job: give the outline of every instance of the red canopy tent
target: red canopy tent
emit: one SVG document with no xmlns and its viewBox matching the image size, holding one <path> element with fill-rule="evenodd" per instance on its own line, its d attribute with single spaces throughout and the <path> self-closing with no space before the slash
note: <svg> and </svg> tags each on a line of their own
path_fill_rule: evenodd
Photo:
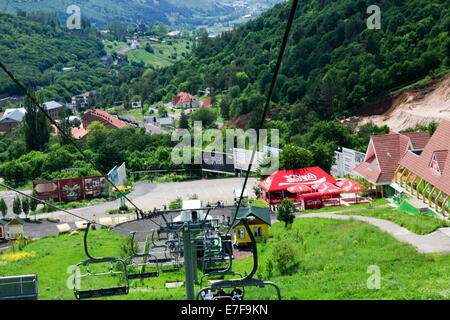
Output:
<svg viewBox="0 0 450 320">
<path fill-rule="evenodd" d="M 271 204 L 279 203 L 286 197 L 296 198 L 297 195 L 292 194 L 288 189 L 288 188 L 300 185 L 310 186 L 324 182 L 332 183 L 333 184 L 337 182 L 334 178 L 319 167 L 312 167 L 308 168 L 287 170 L 280 170 L 275 172 L 258 185 L 264 190 L 263 194 L 263 198 Z"/>
</svg>

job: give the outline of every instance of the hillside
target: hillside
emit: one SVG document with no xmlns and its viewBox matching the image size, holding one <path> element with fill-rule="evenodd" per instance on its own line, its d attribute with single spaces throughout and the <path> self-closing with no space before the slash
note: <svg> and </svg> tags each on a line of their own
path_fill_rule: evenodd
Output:
<svg viewBox="0 0 450 320">
<path fill-rule="evenodd" d="M 381 1 L 380 6 L 383 16 L 382 29 L 372 31 L 366 27 L 366 8 L 373 3 L 369 0 L 349 1 L 324 1 L 300 2 L 291 35 L 272 101 L 274 106 L 299 103 L 312 112 L 312 117 L 327 120 L 350 115 L 370 101 L 388 94 L 391 89 L 423 78 L 432 73 L 446 71 L 450 65 L 450 11 L 445 0 Z M 179 91 L 197 92 L 207 87 L 213 87 L 220 92 L 229 90 L 221 106 L 222 115 L 226 119 L 248 113 L 260 107 L 268 90 L 291 3 L 278 4 L 260 17 L 214 39 L 203 37 L 187 59 L 153 74 L 147 74 L 139 91 L 148 97 L 149 103 L 168 100 Z M 290 137 L 303 132 L 300 123 L 292 127 Z M 303 120 L 286 117 L 287 122 Z"/>
<path fill-rule="evenodd" d="M 391 130 L 398 131 L 404 130 L 416 126 L 426 126 L 433 122 L 438 122 L 442 119 L 450 119 L 450 74 L 446 77 L 428 82 L 400 92 L 394 95 L 378 101 L 371 105 L 370 104 L 354 115 L 361 116 L 357 119 L 358 125 L 362 125 L 370 121 L 377 125 L 387 124 Z M 376 104 L 378 108 L 378 112 L 371 110 L 370 106 L 375 107 Z"/>
<path fill-rule="evenodd" d="M 0 10 L 11 13 L 15 13 L 19 10 L 23 10 L 27 12 L 39 10 L 52 11 L 56 12 L 61 22 L 64 23 L 70 15 L 65 12 L 69 5 L 76 5 L 80 7 L 82 17 L 88 19 L 94 24 L 98 26 L 105 26 L 110 22 L 116 20 L 120 21 L 128 25 L 137 25 L 141 19 L 147 24 L 154 24 L 161 22 L 167 25 L 171 25 L 183 27 L 190 29 L 203 25 L 211 26 L 219 22 L 232 21 L 239 17 L 249 13 L 260 13 L 264 10 L 266 10 L 281 0 L 265 0 L 260 4 L 256 1 L 252 0 L 242 1 L 244 7 L 235 7 L 232 1 L 198 0 L 190 0 L 186 1 L 178 0 L 68 0 L 52 1 L 54 0 L 42 0 L 38 1 L 6 1 L 6 3 L 0 5 Z"/>
<path fill-rule="evenodd" d="M 39 86 L 45 90 L 47 99 L 55 99 L 59 101 L 70 101 L 73 95 L 91 90 L 112 82 L 113 76 L 109 74 L 100 59 L 106 53 L 100 40 L 97 35 L 97 30 L 85 24 L 82 32 L 69 33 L 65 30 L 57 26 L 32 21 L 26 17 L 0 13 L 0 42 L 1 62 L 27 87 L 35 87 Z M 19 88 L 1 71 L 0 76 L 0 95 L 23 95 Z M 62 68 L 69 68 L 64 72 Z"/>
</svg>

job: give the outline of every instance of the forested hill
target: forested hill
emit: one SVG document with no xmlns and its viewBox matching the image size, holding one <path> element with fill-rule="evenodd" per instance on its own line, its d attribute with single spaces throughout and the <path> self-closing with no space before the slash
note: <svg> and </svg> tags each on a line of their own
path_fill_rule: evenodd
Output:
<svg viewBox="0 0 450 320">
<path fill-rule="evenodd" d="M 71 34 L 66 29 L 59 27 L 59 23 L 53 23 L 56 16 L 52 18 L 52 14 L 41 13 L 42 23 L 31 20 L 30 16 L 26 17 L 0 13 L 0 58 L 2 62 L 16 77 L 20 81 L 28 87 L 35 87 L 39 86 L 45 89 L 47 98 L 62 101 L 70 101 L 73 95 L 99 87 L 103 84 L 111 82 L 112 78 L 99 58 L 105 54 L 101 41 L 97 36 L 97 30 L 89 26 L 88 22 L 84 21 L 82 31 L 77 31 Z M 2 71 L 0 75 L 0 95 L 24 95 Z M 62 72 L 63 68 L 77 68 L 68 71 Z"/>
<path fill-rule="evenodd" d="M 210 16 L 214 16 L 218 18 L 222 15 L 226 15 L 235 10 L 231 7 L 221 5 L 212 0 L 122 0 L 45 0 L 35 1 L 28 0 L 24 1 L 4 1 L 4 4 L 0 4 L 0 10 L 11 13 L 16 13 L 19 9 L 27 12 L 41 10 L 57 12 L 60 21 L 65 22 L 70 15 L 65 12 L 70 5 L 75 5 L 79 6 L 82 17 L 89 19 L 92 23 L 98 26 L 105 26 L 110 22 L 116 20 L 120 21 L 128 25 L 136 25 L 141 19 L 147 24 L 155 24 L 159 22 L 166 24 L 170 24 L 173 22 L 179 25 L 185 24 L 190 25 L 203 25 L 206 19 Z"/>
<path fill-rule="evenodd" d="M 443 73 L 450 67 L 450 9 L 448 0 L 390 0 L 376 1 L 381 10 L 381 30 L 369 29 L 366 22 L 370 15 L 366 12 L 368 7 L 374 4 L 374 0 L 341 0 L 337 1 L 321 0 L 317 1 L 300 1 L 296 17 L 273 99 L 275 106 L 298 103 L 305 108 L 304 113 L 315 111 L 320 119 L 331 119 L 337 116 L 347 115 L 370 100 L 388 93 L 390 89 L 414 81 L 432 73 Z M 245 114 L 261 107 L 264 97 L 268 90 L 292 1 L 276 6 L 258 18 L 215 39 L 205 36 L 199 40 L 196 48 L 188 58 L 172 66 L 153 73 L 145 73 L 144 79 L 138 79 L 129 87 L 133 94 L 141 95 L 151 103 L 162 100 L 168 100 L 179 91 L 195 93 L 207 87 L 215 87 L 217 92 L 229 90 L 221 105 L 221 111 L 224 118 Z"/>
</svg>

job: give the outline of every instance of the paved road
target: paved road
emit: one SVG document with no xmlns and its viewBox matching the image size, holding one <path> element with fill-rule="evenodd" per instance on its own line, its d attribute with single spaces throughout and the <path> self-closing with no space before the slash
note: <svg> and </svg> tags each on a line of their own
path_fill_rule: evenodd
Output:
<svg viewBox="0 0 450 320">
<path fill-rule="evenodd" d="M 163 204 L 167 204 L 179 197 L 187 199 L 194 194 L 198 195 L 198 198 L 206 202 L 210 200 L 212 204 L 218 200 L 234 199 L 233 190 L 242 188 L 244 178 L 227 178 L 225 179 L 215 179 L 186 181 L 182 182 L 160 183 L 161 184 L 142 182 L 136 183 L 134 189 L 127 197 L 133 201 L 140 209 L 148 211 L 154 208 L 158 208 L 162 209 Z M 93 206 L 67 210 L 73 213 L 84 217 L 87 219 L 92 219 L 98 217 L 106 216 L 106 210 L 115 209 L 120 206 L 120 200 L 116 200 Z M 38 218 L 64 219 L 69 214 L 59 211 L 49 213 L 39 214 Z M 257 178 L 249 178 L 247 185 L 247 189 L 252 196 L 253 194 L 253 186 L 257 184 Z"/>
</svg>

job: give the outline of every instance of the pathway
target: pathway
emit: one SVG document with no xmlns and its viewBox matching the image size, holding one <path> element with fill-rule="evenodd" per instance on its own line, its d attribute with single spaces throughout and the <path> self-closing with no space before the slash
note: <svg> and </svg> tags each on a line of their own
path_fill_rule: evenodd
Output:
<svg viewBox="0 0 450 320">
<path fill-rule="evenodd" d="M 390 221 L 378 218 L 355 215 L 339 215 L 339 211 L 327 212 L 300 214 L 300 213 L 295 216 L 298 218 L 325 218 L 343 220 L 353 219 L 366 222 L 373 225 L 386 232 L 387 232 L 400 242 L 406 242 L 414 246 L 419 253 L 450 253 L 450 228 L 441 228 L 427 235 L 418 235 Z"/>
</svg>

